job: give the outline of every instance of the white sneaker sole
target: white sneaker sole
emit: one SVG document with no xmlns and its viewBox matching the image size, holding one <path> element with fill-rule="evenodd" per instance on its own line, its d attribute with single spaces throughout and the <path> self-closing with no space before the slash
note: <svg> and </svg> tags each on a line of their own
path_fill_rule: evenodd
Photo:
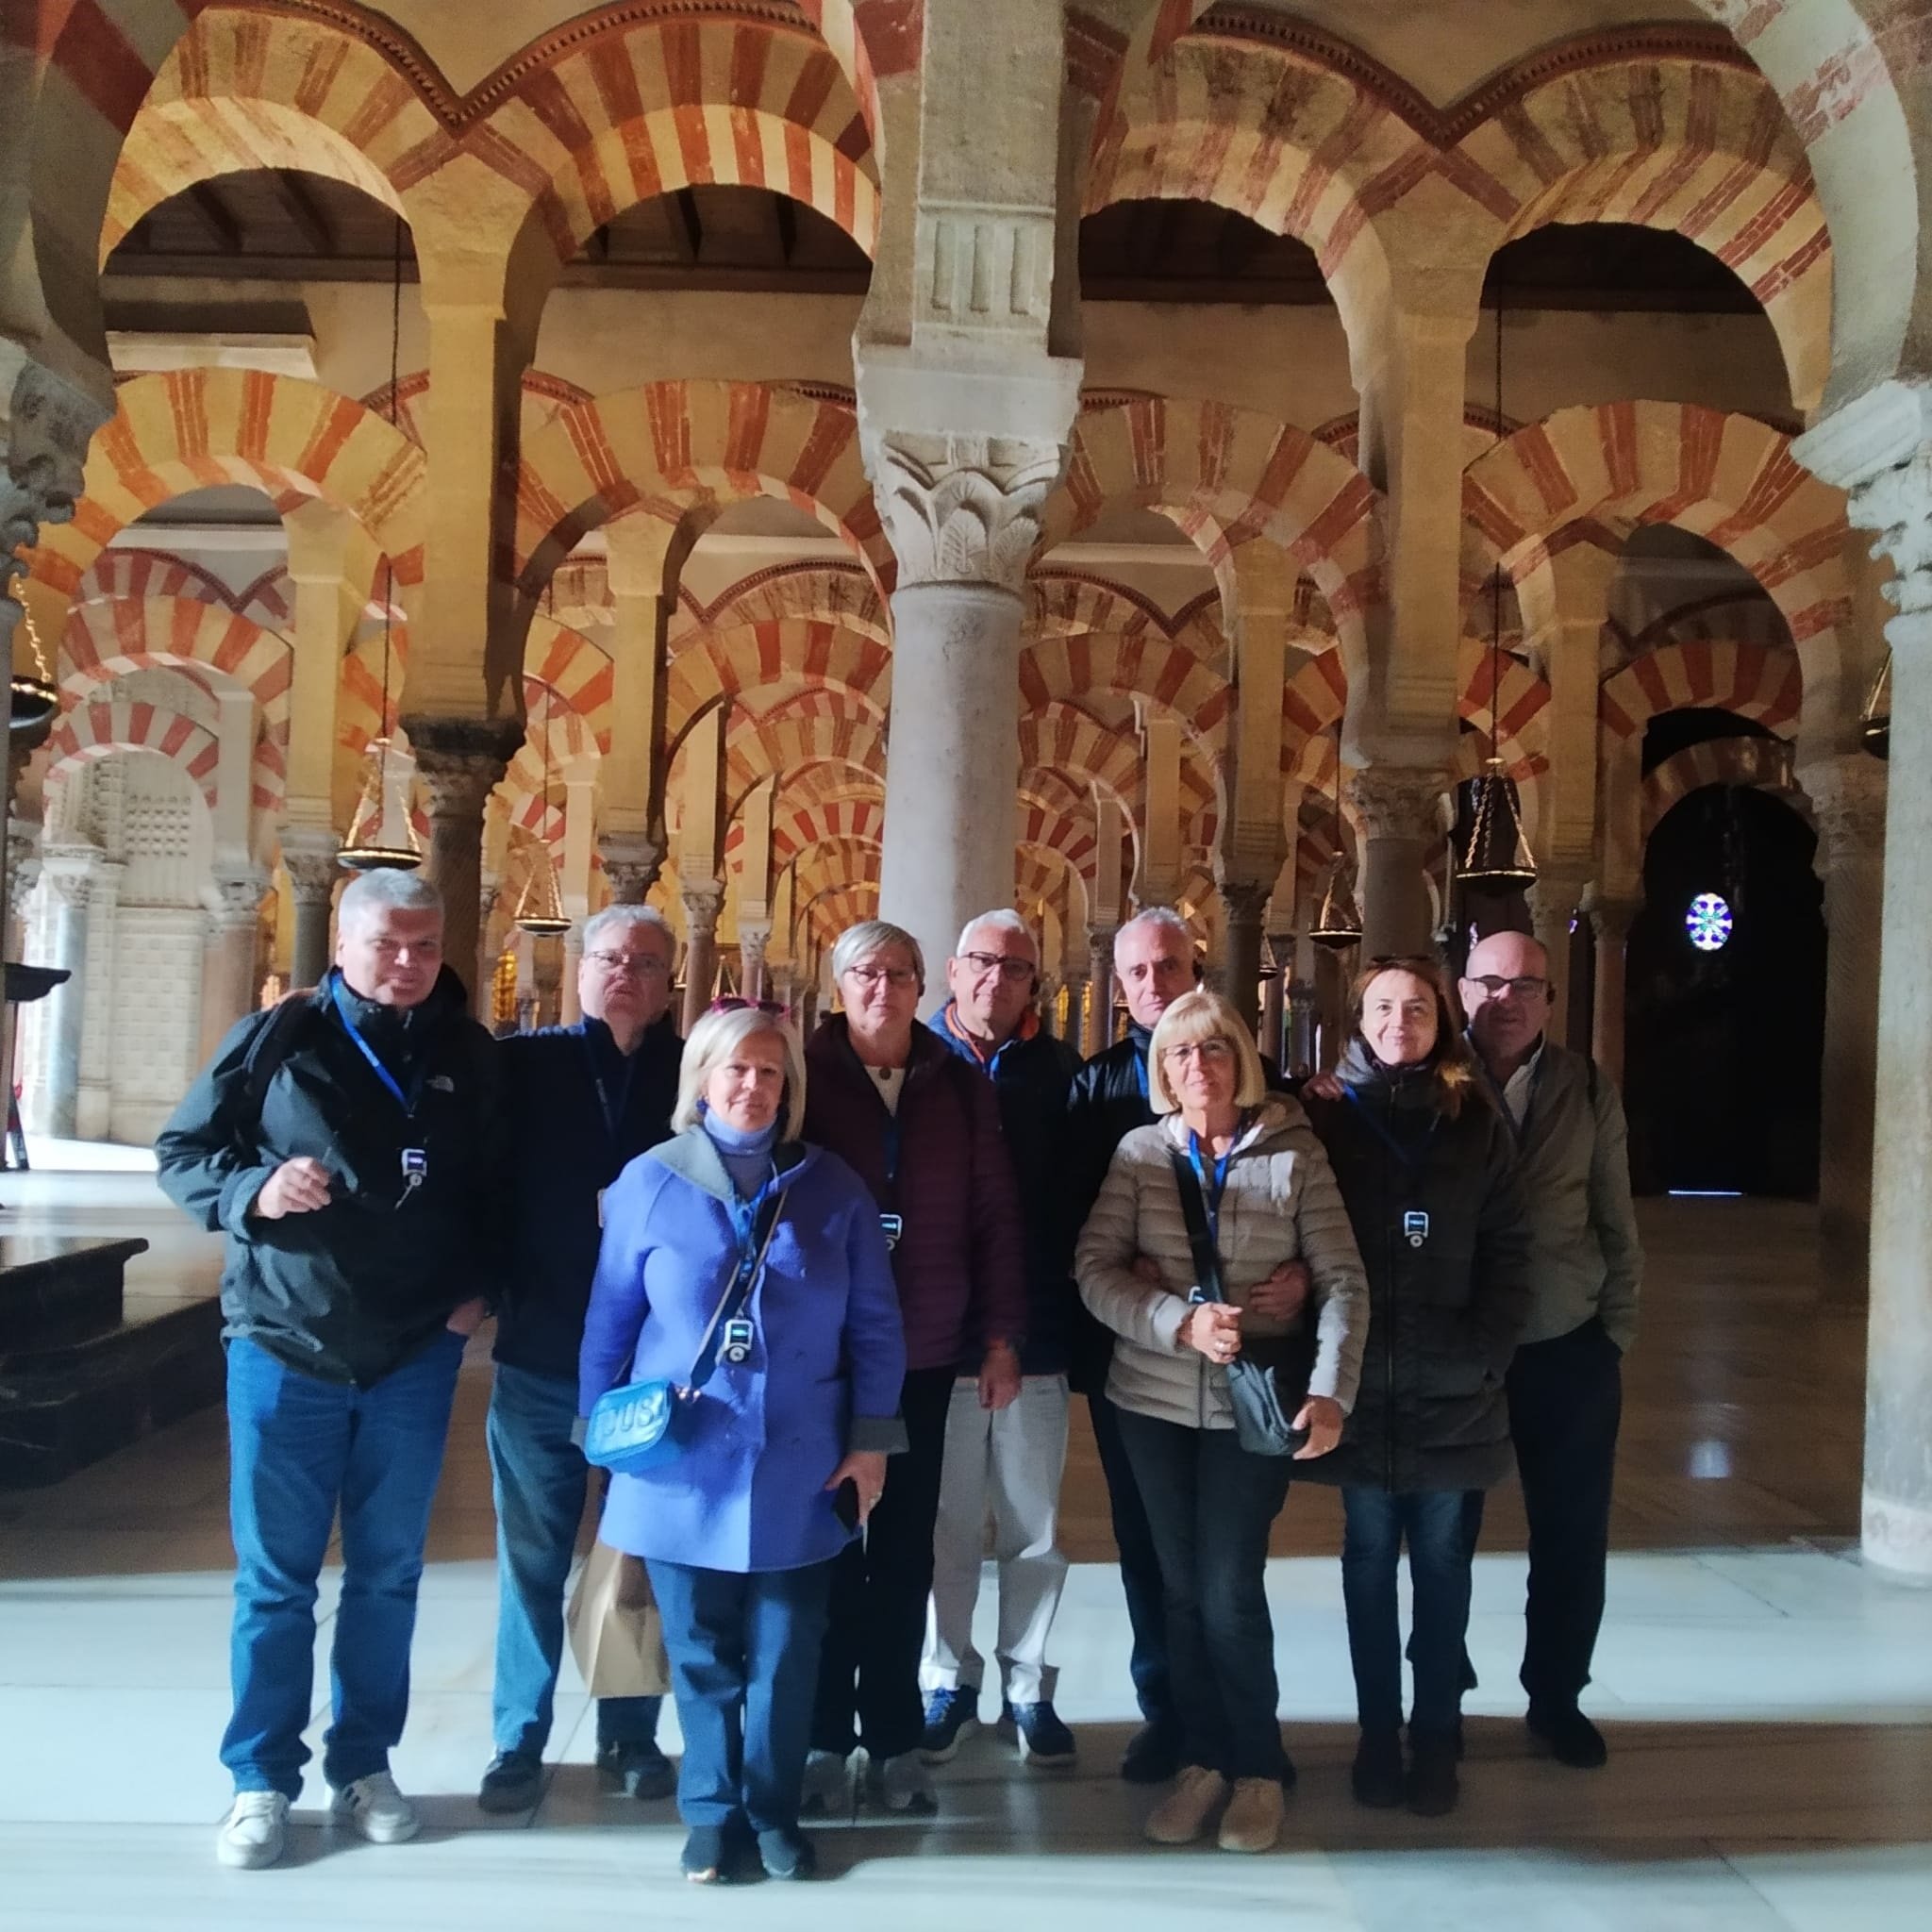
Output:
<svg viewBox="0 0 1932 1932">
<path fill-rule="evenodd" d="M 279 1862 L 286 1850 L 286 1833 L 278 1834 L 275 1839 L 258 1843 L 234 1840 L 225 1833 L 217 1838 L 217 1861 L 225 1868 L 239 1870 L 264 1870 Z"/>
<path fill-rule="evenodd" d="M 421 1818 L 412 1815 L 404 1820 L 378 1820 L 359 1812 L 351 1805 L 337 1797 L 331 1804 L 332 1815 L 373 1844 L 391 1844 L 407 1842 L 417 1837 L 421 1829 Z"/>
<path fill-rule="evenodd" d="M 969 1719 L 960 1725 L 950 1744 L 938 1750 L 920 1748 L 919 1755 L 923 1762 L 928 1765 L 939 1765 L 952 1761 L 963 1742 L 980 1734 L 985 1727 L 977 1719 Z"/>
</svg>

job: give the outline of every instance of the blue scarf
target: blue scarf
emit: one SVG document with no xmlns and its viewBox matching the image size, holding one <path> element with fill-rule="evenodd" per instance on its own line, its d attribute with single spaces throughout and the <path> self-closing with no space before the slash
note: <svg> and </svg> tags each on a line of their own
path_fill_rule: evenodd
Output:
<svg viewBox="0 0 1932 1932">
<path fill-rule="evenodd" d="M 715 1147 L 740 1198 L 748 1199 L 755 1195 L 771 1173 L 773 1153 L 778 1138 L 778 1124 L 755 1133 L 738 1130 L 707 1108 L 700 1117 L 704 1129 Z"/>
</svg>

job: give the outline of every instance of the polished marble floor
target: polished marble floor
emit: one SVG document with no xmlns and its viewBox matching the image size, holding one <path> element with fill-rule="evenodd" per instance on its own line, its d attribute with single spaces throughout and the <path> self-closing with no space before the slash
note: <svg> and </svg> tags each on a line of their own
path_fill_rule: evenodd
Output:
<svg viewBox="0 0 1932 1932">
<path fill-rule="evenodd" d="M 1569 1774 L 1527 1754 L 1514 1682 L 1524 1565 L 1514 1496 L 1497 1497 L 1478 1566 L 1472 1645 L 1478 1670 L 1463 1807 L 1444 1822 L 1359 1811 L 1345 1790 L 1353 1734 L 1331 1497 L 1309 1487 L 1291 1495 L 1270 1572 L 1286 1712 L 1303 1774 L 1281 1851 L 1260 1859 L 1149 1848 L 1135 1829 L 1145 1803 L 1109 1775 L 1127 1729 L 1125 1633 L 1090 1441 L 1077 1428 L 1067 1492 L 1067 1546 L 1076 1560 L 1057 1635 L 1062 1712 L 1080 1726 L 1085 1757 L 1074 1775 L 1030 1774 L 991 1738 L 974 1741 L 944 1772 L 937 1822 L 841 1821 L 822 1835 L 829 1883 L 693 1893 L 675 1874 L 679 1832 L 667 1808 L 600 1797 L 589 1774 L 591 1723 L 575 1687 L 562 1697 L 549 1792 L 532 1820 L 485 1821 L 470 1798 L 490 1746 L 491 1517 L 479 1427 L 490 1371 L 480 1346 L 466 1375 L 423 1597 L 411 1724 L 395 1766 L 429 1821 L 415 1845 L 375 1849 L 327 1831 L 311 1790 L 289 1864 L 268 1874 L 227 1874 L 211 1860 L 211 1827 L 226 1798 L 213 1746 L 224 1719 L 228 1569 L 220 1418 L 201 1415 L 46 1492 L 0 1494 L 0 1929 L 348 1926 L 478 1931 L 577 1924 L 866 1928 L 1105 1925 L 1112 1932 L 1213 1923 L 1344 1928 L 1780 1928 L 1844 1932 L 1932 1925 L 1932 1599 L 1868 1574 L 1856 1559 L 1862 1323 L 1817 1299 L 1807 1211 L 1762 1205 L 1661 1202 L 1644 1210 L 1654 1257 L 1642 1340 L 1632 1360 L 1607 1624 L 1591 1699 L 1614 1754 L 1604 1773 Z"/>
</svg>

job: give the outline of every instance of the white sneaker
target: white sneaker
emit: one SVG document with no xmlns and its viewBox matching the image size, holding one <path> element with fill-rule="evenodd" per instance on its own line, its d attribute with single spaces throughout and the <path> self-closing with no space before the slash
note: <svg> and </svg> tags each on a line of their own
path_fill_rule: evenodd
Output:
<svg viewBox="0 0 1932 1932">
<path fill-rule="evenodd" d="M 932 1816 L 938 1809 L 934 1783 L 917 1750 L 889 1757 L 867 1765 L 867 1796 L 889 1812 Z"/>
<path fill-rule="evenodd" d="M 259 1869 L 274 1865 L 283 1857 L 291 1801 L 277 1790 L 251 1790 L 239 1793 L 217 1836 L 217 1857 L 220 1863 L 236 1869 Z"/>
<path fill-rule="evenodd" d="M 410 1802 L 399 1791 L 391 1774 L 382 1771 L 354 1781 L 335 1792 L 330 1806 L 334 1814 L 351 1824 L 368 1841 L 380 1844 L 404 1842 L 416 1837 L 421 1822 Z"/>
<path fill-rule="evenodd" d="M 802 1782 L 800 1810 L 801 1816 L 836 1816 L 845 1814 L 850 1808 L 850 1775 L 847 1757 L 837 1753 L 814 1749 L 808 1753 Z"/>
</svg>

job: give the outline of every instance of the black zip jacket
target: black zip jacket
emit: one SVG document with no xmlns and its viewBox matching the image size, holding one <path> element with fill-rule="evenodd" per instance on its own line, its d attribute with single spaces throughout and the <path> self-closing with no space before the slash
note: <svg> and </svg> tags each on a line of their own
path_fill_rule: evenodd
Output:
<svg viewBox="0 0 1932 1932">
<path fill-rule="evenodd" d="M 683 1047 L 669 1012 L 645 1030 L 627 1061 L 602 1020 L 587 1018 L 574 1025 L 509 1036 L 498 1044 L 513 1154 L 514 1227 L 494 1349 L 498 1362 L 576 1383 L 587 1306 L 600 1249 L 599 1197 L 629 1162 L 670 1137 Z"/>
<path fill-rule="evenodd" d="M 227 1239 L 222 1294 L 225 1337 L 247 1337 L 288 1365 L 324 1380 L 371 1387 L 437 1334 L 456 1307 L 478 1293 L 495 1300 L 502 1285 L 507 1191 L 505 1124 L 494 1042 L 468 1014 L 462 983 L 445 966 L 426 1001 L 402 1012 L 347 995 L 358 1029 L 415 1107 L 408 1115 L 358 1051 L 333 1005 L 334 969 L 291 1017 L 272 1008 L 237 1023 L 157 1140 L 160 1186 L 178 1206 Z M 265 1181 L 282 1162 L 306 1155 L 329 1171 L 332 1199 L 322 1209 L 266 1221 L 248 1212 Z M 260 1065 L 252 1083 L 244 1063 L 258 1035 L 275 1026 L 274 1066 Z M 424 1176 L 414 1189 L 405 1184 L 405 1149 L 421 1150 Z"/>
<path fill-rule="evenodd" d="M 1511 1452 L 1504 1378 L 1530 1307 L 1533 1285 L 1527 1212 L 1508 1127 L 1477 1089 L 1467 1087 L 1452 1118 L 1434 1067 L 1393 1072 L 1379 1065 L 1357 1036 L 1336 1071 L 1356 1097 L 1328 1102 L 1304 1094 L 1304 1103 L 1328 1152 L 1370 1279 L 1370 1321 L 1358 1392 L 1339 1449 L 1299 1469 L 1297 1479 L 1378 1488 L 1398 1493 L 1487 1488 L 1508 1473 Z"/>
</svg>

